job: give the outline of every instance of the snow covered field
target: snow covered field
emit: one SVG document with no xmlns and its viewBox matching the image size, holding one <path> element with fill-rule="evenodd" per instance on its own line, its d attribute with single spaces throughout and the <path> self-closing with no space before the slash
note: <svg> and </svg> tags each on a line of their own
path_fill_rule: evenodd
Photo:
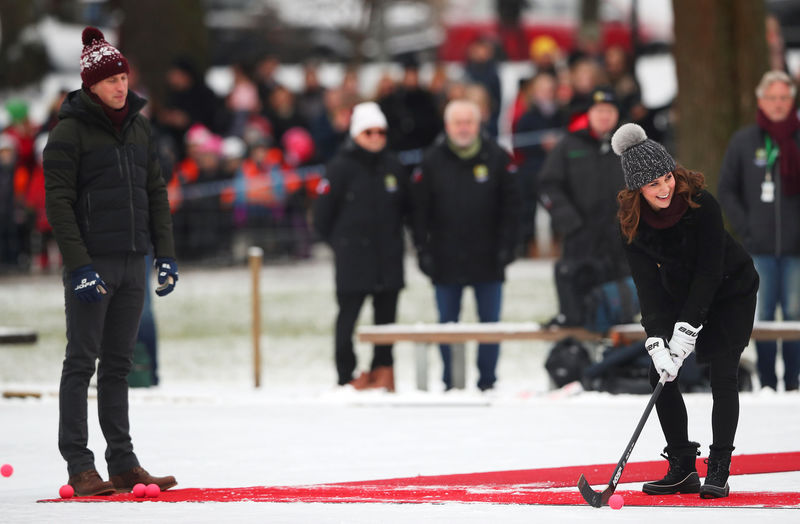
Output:
<svg viewBox="0 0 800 524">
<path fill-rule="evenodd" d="M 175 474 L 180 488 L 278 486 L 606 463 L 616 463 L 647 401 L 645 396 L 586 393 L 566 398 L 549 398 L 543 361 L 549 344 L 533 342 L 508 343 L 502 347 L 497 391 L 485 396 L 474 389 L 474 366 L 470 366 L 467 391 L 441 392 L 439 357 L 431 350 L 431 393 L 414 391 L 413 346 L 403 343 L 395 348 L 398 393 L 358 393 L 333 387 L 332 327 L 335 310 L 331 266 L 324 252 L 314 261 L 265 266 L 261 275 L 262 317 L 262 388 L 253 389 L 249 333 L 250 283 L 247 268 L 209 269 L 183 268 L 175 294 L 154 300 L 159 331 L 162 386 L 131 391 L 132 435 L 141 462 L 154 474 Z M 42 393 L 41 399 L 0 399 L 0 461 L 16 468 L 11 478 L 0 477 L 0 521 L 5 522 L 383 522 L 629 522 L 722 521 L 733 524 L 758 521 L 799 522 L 799 509 L 733 509 L 626 507 L 617 512 L 607 508 L 451 503 L 439 504 L 165 503 L 37 504 L 35 500 L 56 497 L 59 486 L 66 482 L 66 470 L 57 450 L 57 389 L 64 343 L 61 287 L 58 275 L 0 278 L 0 324 L 34 328 L 40 333 L 37 345 L 0 346 L 0 390 L 30 390 Z M 800 395 L 748 393 L 743 395 L 736 454 L 798 451 L 800 428 Z M 513 263 L 505 290 L 504 321 L 544 321 L 556 311 L 551 260 L 526 260 Z M 399 322 L 435 321 L 431 287 L 409 259 L 407 289 L 401 296 Z M 732 477 L 733 491 L 800 491 L 800 472 Z M 710 395 L 688 395 L 691 436 L 702 443 L 704 455 L 710 442 Z M 630 461 L 657 460 L 664 443 L 654 415 L 646 426 Z M 90 445 L 96 454 L 98 470 L 105 474 L 102 438 L 95 417 L 90 417 Z M 472 297 L 468 294 L 462 320 L 475 321 Z M 370 347 L 358 345 L 360 366 L 367 367 Z M 620 490 L 637 490 L 640 484 L 622 484 Z M 371 311 L 367 308 L 361 320 L 370 323 Z"/>
</svg>

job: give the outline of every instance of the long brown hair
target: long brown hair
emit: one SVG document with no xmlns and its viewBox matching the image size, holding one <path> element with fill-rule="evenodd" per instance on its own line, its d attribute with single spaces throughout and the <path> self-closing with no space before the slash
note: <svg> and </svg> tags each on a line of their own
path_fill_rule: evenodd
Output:
<svg viewBox="0 0 800 524">
<path fill-rule="evenodd" d="M 617 216 L 619 220 L 622 233 L 629 245 L 636 235 L 641 217 L 641 206 L 645 204 L 640 189 L 626 189 L 620 191 L 617 196 L 619 207 Z M 700 206 L 692 199 L 698 192 L 706 187 L 704 175 L 699 172 L 691 171 L 678 164 L 673 172 L 676 183 L 675 190 L 676 197 L 680 196 L 686 200 L 691 208 L 696 208 Z"/>
</svg>

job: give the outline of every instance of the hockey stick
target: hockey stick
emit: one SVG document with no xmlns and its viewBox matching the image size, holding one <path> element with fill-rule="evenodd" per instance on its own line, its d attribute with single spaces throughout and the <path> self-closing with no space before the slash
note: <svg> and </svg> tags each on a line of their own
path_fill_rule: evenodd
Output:
<svg viewBox="0 0 800 524">
<path fill-rule="evenodd" d="M 642 416 L 621 458 L 618 463 L 606 489 L 601 492 L 594 491 L 582 473 L 577 485 L 584 499 L 592 506 L 598 508 L 607 504 L 609 499 L 616 489 L 623 471 L 641 432 L 651 412 L 653 407 L 665 384 L 667 375 L 663 374 L 660 379 L 654 390 Z"/>
</svg>

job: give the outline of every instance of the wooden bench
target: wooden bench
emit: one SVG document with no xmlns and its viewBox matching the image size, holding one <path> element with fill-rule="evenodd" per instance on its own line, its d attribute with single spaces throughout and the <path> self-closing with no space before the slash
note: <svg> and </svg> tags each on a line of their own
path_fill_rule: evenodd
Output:
<svg viewBox="0 0 800 524">
<path fill-rule="evenodd" d="M 37 333 L 32 330 L 22 328 L 6 327 L 0 326 L 0 344 L 31 344 L 36 342 L 38 338 Z"/>
<path fill-rule="evenodd" d="M 794 340 L 800 340 L 800 321 L 756 321 L 754 325 L 751 338 L 757 341 Z M 612 327 L 609 331 L 609 336 L 615 344 L 626 344 L 647 338 L 643 327 L 639 324 L 622 324 Z"/>
<path fill-rule="evenodd" d="M 401 341 L 410 341 L 415 343 L 415 365 L 417 390 L 428 390 L 428 376 L 427 349 L 430 344 L 451 343 L 452 381 L 454 388 L 463 389 L 466 384 L 466 368 L 465 343 L 474 341 L 480 343 L 497 343 L 509 340 L 528 340 L 557 341 L 569 336 L 585 341 L 600 342 L 603 336 L 578 327 L 547 328 L 535 323 L 497 323 L 400 324 L 391 324 L 372 326 L 360 326 L 357 330 L 358 341 L 375 344 L 391 344 Z"/>
<path fill-rule="evenodd" d="M 357 337 L 360 342 L 376 344 L 392 344 L 402 341 L 409 341 L 415 343 L 415 368 L 417 390 L 428 390 L 428 376 L 427 349 L 429 345 L 444 343 L 452 344 L 452 373 L 453 387 L 463 389 L 466 384 L 466 362 L 464 345 L 468 342 L 476 342 L 497 343 L 509 340 L 524 340 L 557 341 L 570 336 L 582 341 L 598 343 L 609 337 L 614 344 L 628 344 L 645 338 L 645 332 L 640 324 L 626 324 L 614 326 L 610 329 L 608 337 L 577 327 L 546 328 L 536 323 L 499 323 L 393 324 L 357 327 Z M 800 322 L 761 321 L 755 323 L 752 335 L 753 340 L 800 340 Z"/>
</svg>

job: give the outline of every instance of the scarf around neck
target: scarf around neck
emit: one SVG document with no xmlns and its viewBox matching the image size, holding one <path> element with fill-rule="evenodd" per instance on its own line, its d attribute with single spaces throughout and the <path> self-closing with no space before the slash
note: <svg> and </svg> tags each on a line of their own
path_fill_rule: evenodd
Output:
<svg viewBox="0 0 800 524">
<path fill-rule="evenodd" d="M 448 146 L 454 154 L 463 160 L 467 160 L 475 156 L 480 152 L 481 146 L 481 140 L 479 135 L 471 145 L 464 148 L 459 147 L 448 138 L 447 141 Z"/>
<path fill-rule="evenodd" d="M 106 104 L 94 93 L 87 88 L 83 87 L 85 91 L 93 101 L 98 104 L 110 121 L 112 125 L 117 131 L 121 131 L 124 122 L 129 112 L 129 103 L 126 97 L 125 105 L 119 110 L 114 109 Z"/>
<path fill-rule="evenodd" d="M 655 229 L 667 229 L 677 224 L 688 208 L 688 201 L 681 195 L 675 194 L 672 199 L 668 207 L 657 211 L 654 210 L 646 200 L 642 197 L 641 208 L 641 218 L 650 226 Z"/>
<path fill-rule="evenodd" d="M 784 194 L 788 196 L 800 194 L 800 152 L 795 141 L 795 135 L 800 127 L 800 121 L 797 116 L 794 106 L 788 117 L 781 121 L 775 122 L 771 120 L 759 109 L 757 113 L 757 125 L 763 130 L 775 141 L 779 151 L 780 170 L 782 190 Z"/>
</svg>

